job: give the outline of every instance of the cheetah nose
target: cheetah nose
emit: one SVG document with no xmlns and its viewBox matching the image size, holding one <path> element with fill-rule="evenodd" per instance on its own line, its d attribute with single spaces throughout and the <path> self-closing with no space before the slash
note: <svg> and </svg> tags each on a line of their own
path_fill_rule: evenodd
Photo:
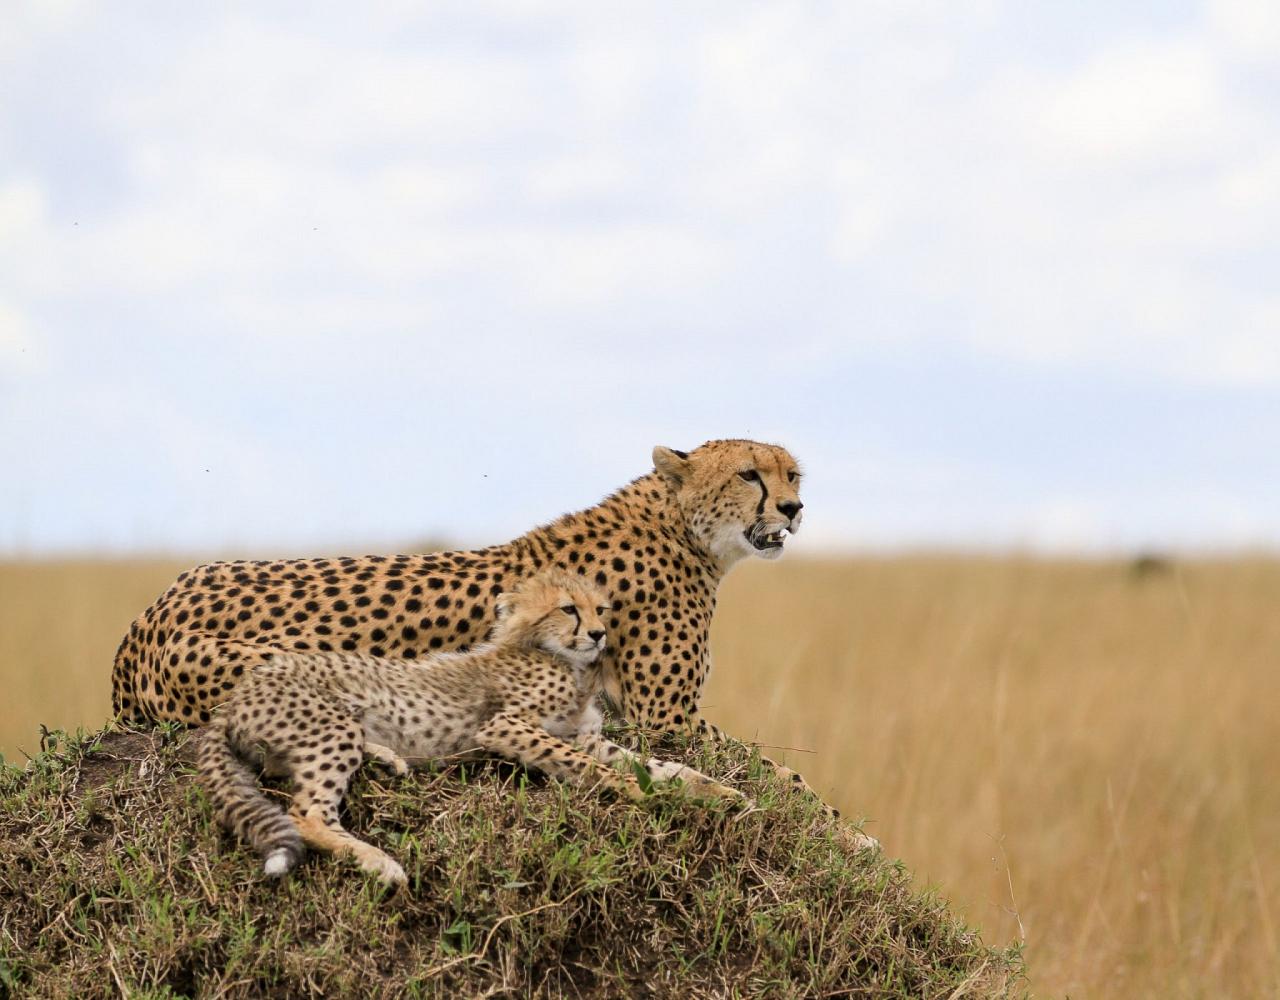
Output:
<svg viewBox="0 0 1280 1000">
<path fill-rule="evenodd" d="M 803 507 L 803 504 L 797 500 L 782 502 L 777 504 L 778 511 L 789 519 L 794 519 Z"/>
<path fill-rule="evenodd" d="M 605 631 L 602 629 L 594 629 L 587 632 L 588 636 L 594 641 L 598 642 L 605 637 Z"/>
</svg>

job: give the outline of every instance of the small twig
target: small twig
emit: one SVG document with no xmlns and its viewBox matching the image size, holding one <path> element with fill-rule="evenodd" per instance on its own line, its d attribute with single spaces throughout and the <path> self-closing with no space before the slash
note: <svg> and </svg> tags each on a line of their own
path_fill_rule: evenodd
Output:
<svg viewBox="0 0 1280 1000">
<path fill-rule="evenodd" d="M 757 748 L 811 754 L 816 754 L 818 751 L 811 749 L 769 744 L 757 742 L 745 742 L 744 745 Z"/>
<path fill-rule="evenodd" d="M 211 1000 L 215 1000 L 228 994 L 233 988 L 249 984 L 253 982 L 253 978 L 247 977 L 227 983 L 222 984 L 216 993 L 212 994 Z"/>
<path fill-rule="evenodd" d="M 977 980 L 977 979 L 986 968 L 989 963 L 990 959 L 984 959 L 980 967 L 958 985 L 954 991 L 949 996 L 948 1000 L 959 1000 L 968 989 L 971 984 Z"/>
<path fill-rule="evenodd" d="M 1025 943 L 1026 939 L 1025 929 L 1022 923 L 1013 886 L 1010 866 L 1004 843 L 1004 836 L 1002 835 L 996 840 L 1004 863 L 1011 904 L 1011 908 L 1008 912 L 1012 913 L 1018 926 L 1020 939 Z"/>
<path fill-rule="evenodd" d="M 198 865 L 194 864 L 191 867 L 192 873 L 200 885 L 207 899 L 211 905 L 217 906 L 217 894 L 212 884 L 212 880 L 207 881 L 205 875 L 201 873 Z M 207 858 L 205 862 L 206 873 L 208 872 L 207 863 Z"/>
<path fill-rule="evenodd" d="M 509 921 L 532 915 L 538 912 L 563 905 L 568 902 L 586 886 L 580 886 L 561 900 L 547 902 L 529 910 L 499 918 L 487 934 L 480 950 L 471 954 L 457 957 L 427 970 L 423 976 L 424 980 L 434 978 L 448 969 L 465 961 L 478 961 L 483 959 L 494 936 L 500 926 Z"/>
<path fill-rule="evenodd" d="M 41 937 L 56 924 L 65 918 L 67 911 L 73 907 L 85 894 L 81 892 L 75 895 L 60 911 L 57 915 L 44 926 L 37 934 L 37 938 Z"/>
<path fill-rule="evenodd" d="M 122 980 L 116 967 L 115 962 L 118 956 L 113 942 L 108 942 L 110 957 L 108 963 L 108 967 L 119 991 L 121 997 L 127 1000 L 129 993 Z"/>
</svg>

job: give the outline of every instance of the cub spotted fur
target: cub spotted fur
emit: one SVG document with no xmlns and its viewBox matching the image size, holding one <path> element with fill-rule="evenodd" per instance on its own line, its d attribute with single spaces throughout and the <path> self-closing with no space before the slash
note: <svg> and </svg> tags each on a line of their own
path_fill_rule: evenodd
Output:
<svg viewBox="0 0 1280 1000">
<path fill-rule="evenodd" d="M 561 778 L 601 785 L 631 799 L 644 797 L 636 778 L 607 766 L 620 759 L 641 759 L 603 737 L 597 700 L 606 685 L 606 598 L 597 586 L 574 574 L 552 568 L 524 581 L 497 601 L 498 620 L 490 642 L 465 653 L 442 653 L 415 663 L 342 653 L 280 653 L 245 679 L 218 710 L 199 747 L 199 770 L 222 821 L 262 854 L 266 875 L 283 875 L 299 861 L 304 845 L 354 857 L 361 867 L 390 885 L 405 882 L 403 868 L 381 850 L 353 836 L 340 825 L 339 808 L 353 774 L 365 757 L 376 758 L 399 772 L 437 757 L 479 751 L 498 753 Z M 744 796 L 696 771 L 671 762 L 650 759 L 642 763 L 655 779 L 679 777 L 695 792 L 740 800 Z M 248 765 L 252 762 L 293 779 L 295 790 L 287 815 L 262 794 Z"/>
</svg>

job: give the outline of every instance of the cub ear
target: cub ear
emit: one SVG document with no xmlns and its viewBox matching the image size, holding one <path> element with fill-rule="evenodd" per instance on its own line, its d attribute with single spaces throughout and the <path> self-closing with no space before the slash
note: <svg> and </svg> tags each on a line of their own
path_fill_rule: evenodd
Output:
<svg viewBox="0 0 1280 1000">
<path fill-rule="evenodd" d="M 653 450 L 652 457 L 656 471 L 661 475 L 674 487 L 680 486 L 688 476 L 691 466 L 688 453 L 658 445 Z"/>
<path fill-rule="evenodd" d="M 513 601 L 513 597 L 510 591 L 499 594 L 496 599 L 495 604 L 496 621 L 501 622 L 508 618 L 511 612 Z"/>
</svg>

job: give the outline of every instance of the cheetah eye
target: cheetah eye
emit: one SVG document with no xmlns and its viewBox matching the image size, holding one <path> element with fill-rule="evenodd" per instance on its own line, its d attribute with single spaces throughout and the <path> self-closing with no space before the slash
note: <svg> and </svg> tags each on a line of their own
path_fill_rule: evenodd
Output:
<svg viewBox="0 0 1280 1000">
<path fill-rule="evenodd" d="M 602 606 L 596 609 L 596 611 L 599 616 L 603 616 L 607 613 L 608 609 Z"/>
<path fill-rule="evenodd" d="M 568 604 L 560 607 L 560 610 L 566 614 L 577 617 L 578 613 L 578 610 L 576 606 L 572 604 Z"/>
<path fill-rule="evenodd" d="M 788 482 L 793 483 L 797 480 L 797 473 L 794 471 L 789 471 L 787 475 Z"/>
<path fill-rule="evenodd" d="M 758 471 L 754 469 L 739 472 L 738 474 L 745 482 L 758 482 L 760 477 Z"/>
</svg>

